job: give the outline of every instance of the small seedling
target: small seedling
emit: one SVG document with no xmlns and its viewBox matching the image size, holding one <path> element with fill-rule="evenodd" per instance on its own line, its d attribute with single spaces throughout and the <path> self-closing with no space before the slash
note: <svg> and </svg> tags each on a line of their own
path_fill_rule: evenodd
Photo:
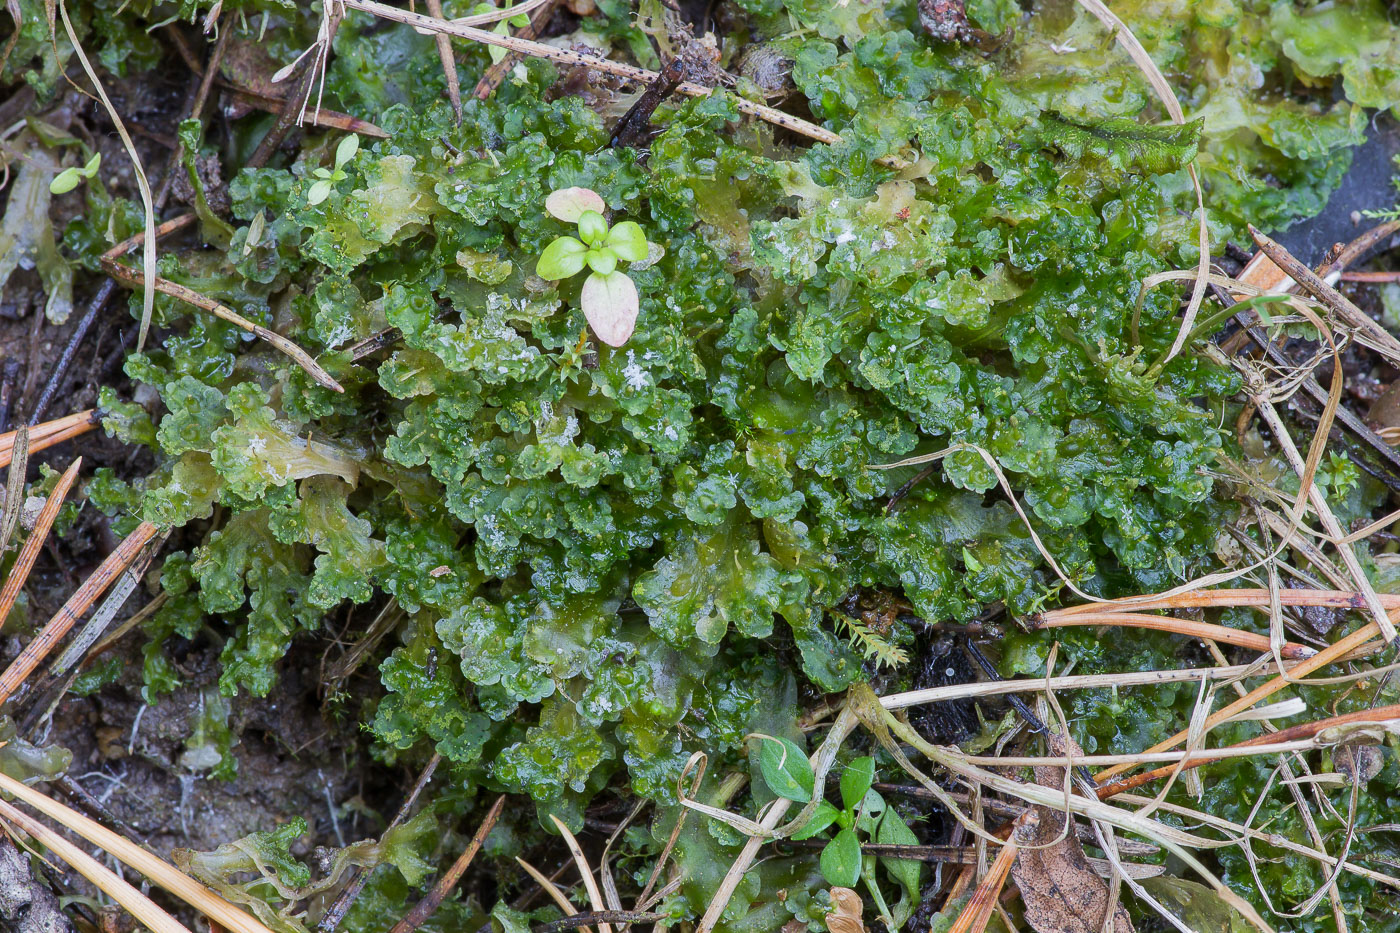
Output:
<svg viewBox="0 0 1400 933">
<path fill-rule="evenodd" d="M 52 194 L 61 195 L 74 190 L 84 180 L 90 180 L 95 177 L 101 163 L 101 152 L 93 155 L 83 167 L 69 167 L 58 173 L 50 183 L 50 190 Z"/>
<path fill-rule="evenodd" d="M 876 859 L 863 855 L 860 837 L 882 844 L 917 845 L 918 839 L 899 814 L 874 789 L 875 759 L 865 756 L 853 760 L 840 777 L 841 809 L 821 799 L 811 817 L 791 838 L 801 840 L 813 838 L 833 827 L 837 829 L 820 854 L 819 865 L 828 884 L 850 888 L 862 879 L 885 915 L 884 899 L 872 876 Z M 766 736 L 755 736 L 764 742 L 759 751 L 759 768 L 766 784 L 776 795 L 805 805 L 815 793 L 815 776 L 804 752 L 790 740 Z M 918 861 L 883 857 L 878 860 L 911 898 L 918 896 L 920 866 Z"/>
<path fill-rule="evenodd" d="M 600 195 L 590 189 L 575 187 L 553 191 L 545 201 L 546 212 L 563 221 L 577 224 L 578 236 L 561 236 L 549 244 L 540 255 L 535 272 L 543 279 L 554 281 L 570 278 L 588 267 L 591 271 L 582 288 L 581 305 L 589 324 L 601 341 L 615 347 L 625 344 L 634 331 L 639 305 L 635 284 L 627 274 L 617 269 L 618 261 L 639 262 L 648 256 L 648 244 L 640 226 L 635 221 L 623 221 L 610 226 L 602 214 L 607 207 Z"/>
<path fill-rule="evenodd" d="M 504 36 L 509 35 L 509 26 L 520 28 L 529 25 L 530 20 L 527 14 L 521 13 L 498 22 L 492 29 L 494 33 Z M 482 2 L 475 5 L 472 10 L 473 15 L 496 13 L 498 9 L 491 4 Z M 488 50 L 493 63 L 498 63 L 508 54 L 506 49 L 495 46 L 489 46 Z M 507 11 L 513 4 L 504 7 Z"/>
<path fill-rule="evenodd" d="M 307 205 L 314 206 L 324 201 L 330 194 L 334 185 L 348 177 L 343 167 L 358 153 L 359 139 L 357 135 L 351 134 L 343 139 L 336 148 L 333 171 L 322 167 L 315 169 L 311 174 L 317 179 L 311 186 L 307 195 Z"/>
</svg>

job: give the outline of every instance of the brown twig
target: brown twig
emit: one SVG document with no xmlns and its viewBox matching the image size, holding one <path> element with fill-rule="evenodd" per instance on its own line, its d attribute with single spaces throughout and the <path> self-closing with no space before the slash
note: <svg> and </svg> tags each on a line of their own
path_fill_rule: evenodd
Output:
<svg viewBox="0 0 1400 933">
<path fill-rule="evenodd" d="M 77 476 L 83 459 L 78 456 L 60 477 L 53 491 L 48 497 L 3 586 L 0 590 L 0 627 L 4 624 L 31 571 L 44 542 Z"/>
<path fill-rule="evenodd" d="M 474 97 L 483 101 L 488 99 L 500 85 L 521 57 L 519 53 L 509 50 L 502 59 L 488 67 L 474 89 Z M 562 0 L 550 0 L 531 13 L 529 23 L 514 33 L 515 38 L 525 40 L 534 40 L 544 31 Z"/>
<path fill-rule="evenodd" d="M 82 615 L 138 556 L 146 544 L 159 530 L 153 523 L 144 522 L 126 537 L 75 592 L 0 676 L 0 705 L 7 701 Z"/>
<path fill-rule="evenodd" d="M 460 125 L 462 118 L 462 106 L 460 84 L 450 37 L 442 33 L 437 33 L 434 38 L 446 81 L 449 100 L 453 109 L 456 123 Z M 429 14 L 440 19 L 445 18 L 441 0 L 425 0 Z"/>
<path fill-rule="evenodd" d="M 1340 280 L 1346 282 L 1378 284 L 1400 282 L 1400 269 L 1390 271 L 1373 271 L 1351 272 L 1342 273 Z"/>
<path fill-rule="evenodd" d="M 1284 743 L 1313 738 L 1326 730 L 1355 723 L 1368 722 L 1380 722 L 1400 718 L 1400 704 L 1396 704 L 1344 714 L 1267 733 L 1227 746 L 1231 749 Z M 1096 791 L 1100 799 L 1131 791 L 1147 783 L 1170 776 L 1177 771 L 1200 767 L 1225 757 L 1203 751 L 1182 762 L 1177 762 L 1117 781 L 1101 784 Z"/>
<path fill-rule="evenodd" d="M 208 64 L 204 69 L 190 109 L 190 119 L 202 120 L 202 114 L 229 40 L 233 33 L 232 29 L 224 29 L 211 51 Z M 170 165 L 155 200 L 157 210 L 163 208 L 173 187 L 175 176 L 181 171 L 185 153 L 183 143 L 178 141 L 170 161 Z"/>
<path fill-rule="evenodd" d="M 318 933 L 329 933 L 337 928 L 367 882 L 370 872 L 358 866 L 346 886 L 316 924 Z M 430 780 L 441 760 L 441 755 L 435 752 L 421 772 L 409 794 L 400 807 L 389 828 L 396 827 L 404 821 L 421 792 Z"/>
<path fill-rule="evenodd" d="M 1267 256 L 1305 290 L 1360 334 L 1364 334 L 1375 348 L 1393 362 L 1400 363 L 1400 343 L 1397 339 L 1290 253 L 1285 248 L 1251 225 L 1249 229 L 1256 243 Z"/>
<path fill-rule="evenodd" d="M 985 928 L 996 905 L 1019 850 L 1018 838 L 1030 838 L 1039 822 L 1039 816 L 1035 810 L 1028 810 L 1016 819 L 1011 837 L 999 851 L 986 876 L 975 890 L 955 922 L 949 929 L 948 933 L 981 933 Z"/>
<path fill-rule="evenodd" d="M 93 410 L 87 410 L 30 428 L 28 450 L 30 454 L 49 448 L 93 429 L 98 423 Z M 0 434 L 0 468 L 10 465 L 16 431 Z"/>
<path fill-rule="evenodd" d="M 506 795 L 499 795 L 465 850 L 425 897 L 421 900 L 392 928 L 391 933 L 411 933 L 427 920 L 451 891 L 476 855 L 484 841 L 494 827 L 503 809 Z"/>
<path fill-rule="evenodd" d="M 1345 245 L 1337 255 L 1317 269 L 1319 277 L 1325 277 L 1336 271 L 1344 269 L 1364 256 L 1384 240 L 1400 231 L 1400 220 L 1390 220 L 1371 228 Z"/>
<path fill-rule="evenodd" d="M 657 76 L 654 72 L 601 57 L 558 48 L 546 44 L 493 33 L 485 30 L 400 9 L 372 0 L 343 0 L 343 6 L 431 32 L 440 32 L 567 65 L 585 67 L 648 85 Z M 739 97 L 732 97 L 738 111 L 823 143 L 838 144 L 844 140 L 839 135 L 818 125 L 767 106 Z M 683 82 L 677 88 L 677 92 L 696 97 L 708 97 L 715 89 L 702 84 Z M 884 167 L 905 168 L 907 163 L 892 155 L 875 160 Z"/>
<path fill-rule="evenodd" d="M 1269 636 L 1209 623 L 1135 613 L 1098 612 L 1077 614 L 1073 616 L 1051 618 L 1041 617 L 1030 626 L 1034 629 L 1083 626 L 1116 626 L 1147 629 L 1168 632 L 1194 638 L 1207 639 L 1267 653 L 1272 650 Z M 1306 659 L 1317 652 L 1312 648 L 1298 643 L 1285 642 L 1281 650 L 1282 657 L 1289 660 Z"/>
<path fill-rule="evenodd" d="M 208 312 L 267 342 L 296 363 L 318 383 L 334 391 L 344 393 L 343 387 L 332 377 L 304 350 L 286 337 L 250 321 L 226 306 L 187 287 L 157 276 L 153 283 L 156 290 Z M 125 284 L 137 286 L 144 285 L 144 275 L 113 260 L 104 257 L 102 263 L 107 273 Z"/>
</svg>

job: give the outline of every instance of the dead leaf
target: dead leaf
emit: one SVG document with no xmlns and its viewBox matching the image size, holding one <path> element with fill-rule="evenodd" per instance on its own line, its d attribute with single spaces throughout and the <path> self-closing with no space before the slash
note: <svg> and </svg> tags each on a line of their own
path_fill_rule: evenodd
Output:
<svg viewBox="0 0 1400 933">
<path fill-rule="evenodd" d="M 1037 807 L 1039 819 L 1032 838 L 1023 843 L 1012 868 L 1012 876 L 1025 903 L 1025 920 L 1038 933 L 1100 933 L 1108 903 L 1108 886 L 1093 870 L 1072 827 L 1065 833 L 1065 812 L 1049 807 Z M 1049 743 L 1051 756 L 1083 756 L 1083 752 L 1072 740 L 1063 736 L 1051 736 Z M 1047 787 L 1062 788 L 1065 780 L 1065 769 L 1056 767 L 1036 768 L 1036 782 Z M 1134 928 L 1126 911 L 1120 903 L 1114 913 L 1113 933 L 1133 933 Z"/>
<path fill-rule="evenodd" d="M 825 919 L 828 933 L 867 933 L 862 920 L 863 902 L 857 891 L 844 887 L 831 887 L 830 894 L 832 909 Z"/>
<path fill-rule="evenodd" d="M 1333 749 L 1333 758 L 1335 770 L 1346 778 L 1348 784 L 1360 783 L 1364 785 L 1377 775 L 1384 765 L 1383 755 L 1377 746 L 1366 744 L 1345 744 Z"/>
</svg>

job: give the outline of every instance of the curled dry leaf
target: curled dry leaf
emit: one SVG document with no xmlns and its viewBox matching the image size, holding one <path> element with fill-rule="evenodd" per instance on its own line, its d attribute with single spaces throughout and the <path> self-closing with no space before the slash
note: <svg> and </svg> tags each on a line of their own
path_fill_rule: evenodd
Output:
<svg viewBox="0 0 1400 933">
<path fill-rule="evenodd" d="M 863 901 L 857 892 L 850 888 L 836 886 L 829 890 L 833 910 L 825 918 L 828 933 L 868 933 L 862 921 Z"/>
<path fill-rule="evenodd" d="M 1023 844 L 1010 871 L 1025 903 L 1025 920 L 1038 933 L 1100 933 L 1108 903 L 1107 883 L 1094 872 L 1072 827 L 1065 833 L 1066 813 L 1049 807 L 1037 807 L 1039 819 L 1032 838 Z M 1052 735 L 1048 741 L 1051 756 L 1083 756 L 1084 752 L 1069 737 Z M 1036 782 L 1044 786 L 1062 788 L 1066 779 L 1065 769 L 1056 767 L 1036 767 Z M 1125 909 L 1119 904 L 1114 911 L 1113 933 L 1133 933 L 1133 925 Z"/>
<path fill-rule="evenodd" d="M 590 189 L 582 187 L 571 187 L 553 191 L 547 197 L 545 203 L 546 211 L 552 216 L 567 223 L 577 223 L 585 212 L 592 211 L 600 215 L 606 212 L 606 204 L 598 193 Z"/>
</svg>

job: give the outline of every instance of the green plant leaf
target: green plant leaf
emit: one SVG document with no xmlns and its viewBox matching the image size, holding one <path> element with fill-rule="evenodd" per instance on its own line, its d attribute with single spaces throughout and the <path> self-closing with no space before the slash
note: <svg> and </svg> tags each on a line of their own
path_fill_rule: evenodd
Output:
<svg viewBox="0 0 1400 933">
<path fill-rule="evenodd" d="M 586 187 L 570 187 L 553 191 L 546 197 L 545 210 L 552 216 L 567 223 L 577 223 L 585 211 L 593 211 L 601 215 L 606 208 L 606 204 L 598 193 Z"/>
<path fill-rule="evenodd" d="M 829 884 L 845 887 L 852 887 L 859 881 L 861 874 L 861 851 L 859 842 L 854 832 L 849 829 L 842 829 L 822 851 L 819 862 L 822 873 Z"/>
<path fill-rule="evenodd" d="M 856 811 L 856 829 L 868 835 L 873 835 L 887 805 L 882 796 L 876 790 L 872 789 L 867 791 Z"/>
<path fill-rule="evenodd" d="M 80 171 L 80 174 L 89 179 L 94 177 L 101 164 L 102 156 L 100 152 L 97 152 L 88 160 Z"/>
<path fill-rule="evenodd" d="M 593 247 L 589 249 L 586 258 L 587 264 L 592 271 L 604 276 L 613 272 L 617 266 L 617 257 L 612 251 L 606 248 Z"/>
<path fill-rule="evenodd" d="M 865 797 L 873 782 L 874 776 L 874 758 L 866 756 L 853 760 L 840 777 L 840 787 L 843 804 L 847 810 L 854 810 Z"/>
<path fill-rule="evenodd" d="M 836 822 L 841 813 L 836 807 L 823 800 L 819 802 L 811 819 L 789 838 L 800 841 L 811 838 L 822 832 Z"/>
<path fill-rule="evenodd" d="M 765 782 L 772 791 L 780 797 L 800 803 L 805 803 L 811 799 L 814 787 L 814 775 L 804 751 L 788 739 L 769 736 L 759 736 L 762 743 L 759 750 L 759 768 Z"/>
<path fill-rule="evenodd" d="M 541 254 L 536 267 L 536 274 L 545 280 L 555 281 L 569 278 L 583 269 L 587 252 L 587 248 L 577 239 L 571 236 L 561 236 L 548 245 Z"/>
<path fill-rule="evenodd" d="M 360 143 L 358 135 L 352 134 L 342 139 L 337 146 L 334 163 L 336 168 L 340 169 L 352 159 L 358 151 Z"/>
<path fill-rule="evenodd" d="M 595 210 L 589 209 L 582 212 L 578 220 L 579 237 L 587 244 L 591 246 L 601 246 L 608 236 L 608 225 L 601 213 Z"/>
<path fill-rule="evenodd" d="M 901 845 L 919 845 L 919 839 L 893 807 L 886 809 L 875 834 L 875 841 L 880 844 Z M 898 881 L 911 898 L 915 899 L 919 896 L 921 880 L 922 864 L 919 860 L 893 858 L 881 856 L 879 860 L 891 877 Z"/>
<path fill-rule="evenodd" d="M 331 190 L 331 184 L 329 180 L 325 179 L 321 179 L 312 184 L 307 195 L 307 203 L 312 206 L 318 205 L 327 199 Z"/>
<path fill-rule="evenodd" d="M 80 184 L 82 176 L 76 167 L 69 167 L 58 173 L 50 182 L 49 189 L 52 194 L 63 194 L 72 191 Z"/>
<path fill-rule="evenodd" d="M 614 347 L 623 346 L 631 336 L 635 327 L 639 308 L 639 301 L 635 285 L 625 273 L 615 271 L 606 275 L 591 273 L 586 280 L 581 293 L 581 305 L 588 323 L 600 340 Z"/>
<path fill-rule="evenodd" d="M 648 257 L 648 243 L 640 226 L 635 221 L 623 221 L 614 225 L 608 232 L 605 245 L 620 259 L 630 262 L 638 262 Z"/>
</svg>

